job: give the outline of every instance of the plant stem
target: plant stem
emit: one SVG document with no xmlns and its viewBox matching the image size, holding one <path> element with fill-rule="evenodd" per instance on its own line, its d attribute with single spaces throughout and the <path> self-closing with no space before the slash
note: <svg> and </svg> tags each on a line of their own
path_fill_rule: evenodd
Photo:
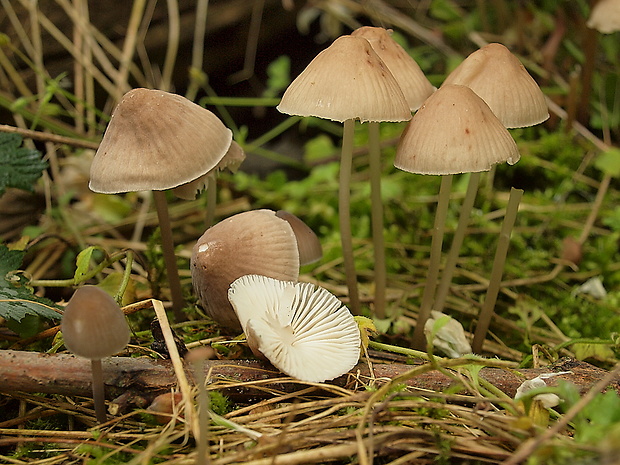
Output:
<svg viewBox="0 0 620 465">
<path fill-rule="evenodd" d="M 114 297 L 116 301 L 119 305 L 122 305 L 122 301 L 127 287 L 128 286 L 131 274 L 133 262 L 133 252 L 127 250 L 126 255 L 126 263 L 124 272 L 123 277 L 118 290 Z"/>
<path fill-rule="evenodd" d="M 349 298 L 349 308 L 354 315 L 361 315 L 361 306 L 358 291 L 357 279 L 354 260 L 350 216 L 350 189 L 353 153 L 353 143 L 355 122 L 352 118 L 344 122 L 344 126 L 339 181 L 339 220 L 342 250 L 346 278 Z"/>
<path fill-rule="evenodd" d="M 437 311 L 442 312 L 452 280 L 452 279 L 464 237 L 478 189 L 481 173 L 471 173 L 468 184 L 467 191 L 460 210 L 458 224 L 453 239 L 451 247 L 443 271 L 440 283 L 438 287 L 435 299 L 434 308 Z"/>
<path fill-rule="evenodd" d="M 427 279 L 423 293 L 422 301 L 416 322 L 416 326 L 413 336 L 413 347 L 420 350 L 424 350 L 426 346 L 424 331 L 424 326 L 430 315 L 439 272 L 443 238 L 449 203 L 453 175 L 445 175 L 441 177 L 441 183 L 434 224 L 431 246 L 430 261 L 427 273 Z"/>
<path fill-rule="evenodd" d="M 97 421 L 100 423 L 105 423 L 107 419 L 105 403 L 105 395 L 103 377 L 101 358 L 96 360 L 91 360 L 92 382 L 93 399 Z"/>
<path fill-rule="evenodd" d="M 182 311 L 184 306 L 184 302 L 174 247 L 171 224 L 168 212 L 168 207 L 164 191 L 153 191 L 153 196 L 155 203 L 159 221 L 162 243 L 162 248 L 171 295 L 174 315 L 177 322 L 185 320 L 185 316 Z"/>
<path fill-rule="evenodd" d="M 386 266 L 384 236 L 383 204 L 381 193 L 381 176 L 382 172 L 381 161 L 380 138 L 380 124 L 377 122 L 369 122 L 369 160 L 371 192 L 371 213 L 372 235 L 374 251 L 374 278 L 375 282 L 374 297 L 374 315 L 378 318 L 383 320 L 386 316 Z"/>
<path fill-rule="evenodd" d="M 493 315 L 495 305 L 501 284 L 501 280 L 509 245 L 511 232 L 513 228 L 516 218 L 520 201 L 524 190 L 512 188 L 511 190 L 501 231 L 492 268 L 491 275 L 484 303 L 480 312 L 474 335 L 472 346 L 473 353 L 480 353 Z"/>
</svg>

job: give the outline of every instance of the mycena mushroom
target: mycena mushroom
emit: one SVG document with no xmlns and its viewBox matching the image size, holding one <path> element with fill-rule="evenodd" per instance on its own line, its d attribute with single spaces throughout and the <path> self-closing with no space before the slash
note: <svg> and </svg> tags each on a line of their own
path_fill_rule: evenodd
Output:
<svg viewBox="0 0 620 465">
<path fill-rule="evenodd" d="M 213 113 L 181 96 L 162 91 L 139 88 L 127 92 L 116 107 L 91 165 L 89 187 L 95 192 L 109 194 L 140 191 L 153 191 L 162 237 L 162 247 L 172 298 L 174 312 L 177 319 L 182 319 L 183 299 L 166 199 L 164 191 L 178 187 L 203 177 L 218 166 L 231 147 L 232 133 Z M 190 188 L 195 196 L 196 186 Z"/>
<path fill-rule="evenodd" d="M 350 184 L 352 165 L 354 126 L 356 118 L 362 122 L 375 121 L 408 121 L 411 117 L 411 112 L 400 87 L 388 68 L 375 52 L 368 41 L 361 37 L 345 35 L 338 38 L 326 49 L 319 53 L 285 91 L 281 101 L 277 108 L 282 113 L 301 116 L 314 116 L 344 123 L 340 168 L 339 205 L 339 218 L 342 250 L 349 297 L 349 305 L 354 314 L 359 314 L 361 310 L 353 252 L 350 218 Z"/>
<path fill-rule="evenodd" d="M 240 321 L 249 345 L 257 355 L 265 357 L 277 368 L 288 375 L 307 382 L 321 382 L 339 377 L 353 368 L 359 360 L 361 344 L 360 332 L 351 312 L 338 298 L 326 290 L 311 283 L 298 283 L 283 281 L 257 275 L 246 275 L 234 281 L 229 288 L 228 297 Z"/>
<path fill-rule="evenodd" d="M 101 423 L 106 421 L 105 397 L 102 364 L 102 360 L 124 350 L 130 339 L 130 331 L 123 312 L 113 298 L 103 290 L 95 286 L 89 285 L 80 288 L 75 292 L 65 308 L 61 324 L 61 329 L 65 346 L 76 355 L 90 360 L 92 369 L 92 386 L 94 403 L 97 420 Z"/>
</svg>

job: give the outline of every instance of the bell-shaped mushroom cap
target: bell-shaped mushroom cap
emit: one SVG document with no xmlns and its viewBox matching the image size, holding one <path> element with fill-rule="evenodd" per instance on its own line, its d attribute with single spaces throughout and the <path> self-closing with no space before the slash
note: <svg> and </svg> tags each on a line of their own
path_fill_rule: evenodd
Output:
<svg viewBox="0 0 620 465">
<path fill-rule="evenodd" d="M 77 289 L 65 308 L 61 324 L 61 329 L 66 347 L 76 355 L 93 360 L 97 360 L 110 356 L 123 350 L 130 340 L 130 331 L 124 315 L 122 311 L 114 299 L 104 291 L 96 286 L 87 285 Z"/>
<path fill-rule="evenodd" d="M 586 22 L 587 27 L 595 29 L 599 32 L 605 34 L 610 34 L 620 30 L 620 1 L 616 0 L 600 0 L 595 4 L 590 13 L 587 23 Z"/>
<path fill-rule="evenodd" d="M 139 88 L 127 92 L 116 107 L 91 165 L 89 186 L 93 191 L 107 194 L 146 190 L 166 190 L 194 180 L 216 167 L 231 145 L 232 133 L 213 113 L 181 96 L 162 91 Z"/>
<path fill-rule="evenodd" d="M 259 274 L 282 280 L 297 281 L 300 264 L 296 238 L 292 228 L 288 222 L 276 216 L 274 211 L 264 209 L 240 213 L 224 220 L 209 228 L 198 240 L 193 249 L 190 265 L 194 289 L 207 314 L 220 325 L 237 331 L 241 330 L 241 326 L 228 298 L 228 288 L 235 279 L 248 274 Z"/>
<path fill-rule="evenodd" d="M 371 121 L 405 121 L 411 119 L 411 112 L 402 91 L 393 75 L 372 48 L 369 42 L 364 38 L 345 35 L 338 38 L 326 49 L 319 53 L 296 79 L 287 88 L 277 109 L 286 114 L 304 116 L 313 116 L 343 122 L 349 119 L 358 119 L 362 122 Z"/>
<path fill-rule="evenodd" d="M 446 85 L 441 87 L 429 97 L 408 124 L 398 144 L 394 165 L 398 168 L 412 173 L 441 175 L 485 171 L 489 170 L 494 164 L 505 162 L 513 164 L 519 160 L 520 156 L 515 142 L 510 134 L 482 99 L 467 86 Z"/>
<path fill-rule="evenodd" d="M 430 96 L 436 89 L 426 77 L 421 69 L 414 59 L 391 37 L 391 31 L 381 27 L 364 26 L 355 30 L 351 35 L 363 37 L 368 40 L 374 50 L 386 65 L 397 81 L 409 105 L 411 111 L 415 111 L 419 108 L 426 98 Z"/>
<path fill-rule="evenodd" d="M 292 228 L 297 240 L 299 254 L 300 264 L 302 266 L 316 262 L 322 258 L 322 246 L 317 236 L 309 226 L 298 217 L 291 213 L 284 210 L 280 210 L 276 212 L 277 216 L 287 221 Z"/>
<path fill-rule="evenodd" d="M 484 100 L 502 123 L 509 128 L 523 127 L 538 124 L 548 119 L 549 115 L 545 97 L 540 88 L 518 59 L 503 44 L 491 43 L 470 54 L 464 61 L 447 76 L 443 85 L 464 85 L 469 87 Z"/>
<path fill-rule="evenodd" d="M 194 180 L 174 188 L 173 193 L 178 197 L 187 200 L 192 200 L 196 198 L 197 194 L 207 186 L 210 178 L 214 180 L 217 173 L 225 168 L 234 173 L 245 159 L 246 155 L 241 146 L 234 141 L 232 141 L 228 150 L 217 166 L 198 178 Z"/>
<path fill-rule="evenodd" d="M 248 341 L 252 340 L 260 352 L 264 354 L 274 366 L 290 376 L 309 382 L 320 382 L 333 379 L 346 373 L 355 366 L 359 358 L 361 341 L 359 329 L 350 311 L 333 295 L 326 290 L 309 283 L 295 283 L 276 280 L 262 276 L 242 276 L 232 284 L 229 291 L 229 298 L 240 320 Z"/>
</svg>

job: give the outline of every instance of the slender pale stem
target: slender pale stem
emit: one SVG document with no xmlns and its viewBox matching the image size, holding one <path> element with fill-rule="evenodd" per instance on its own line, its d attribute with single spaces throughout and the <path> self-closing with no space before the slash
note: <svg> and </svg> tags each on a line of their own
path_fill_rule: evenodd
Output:
<svg viewBox="0 0 620 465">
<path fill-rule="evenodd" d="M 437 207 L 435 217 L 431 246 L 430 261 L 427 273 L 427 280 L 424 288 L 422 300 L 416 323 L 416 327 L 413 336 L 413 346 L 415 349 L 422 350 L 426 349 L 426 345 L 424 330 L 424 326 L 430 315 L 439 273 L 443 238 L 449 203 L 452 181 L 452 175 L 445 175 L 441 177 L 441 182 Z"/>
<path fill-rule="evenodd" d="M 369 122 L 369 161 L 371 193 L 371 213 L 372 235 L 374 251 L 374 278 L 375 282 L 374 297 L 374 315 L 378 318 L 382 319 L 386 317 L 386 266 L 384 236 L 383 203 L 381 193 L 381 176 L 382 172 L 380 142 L 380 124 L 377 122 Z"/>
<path fill-rule="evenodd" d="M 101 359 L 94 360 L 91 360 L 92 384 L 93 399 L 97 421 L 100 423 L 104 423 L 107 421 L 107 417 L 105 403 L 105 396 L 103 376 L 102 365 Z"/>
<path fill-rule="evenodd" d="M 481 310 L 479 316 L 472 345 L 472 351 L 475 353 L 480 353 L 494 312 L 495 305 L 501 284 L 502 276 L 508 250 L 511 234 L 516 218 L 520 201 L 524 190 L 512 188 L 510 194 L 505 216 L 501 229 L 486 296 Z"/>
<path fill-rule="evenodd" d="M 452 279 L 454 273 L 467 226 L 468 226 L 471 213 L 478 189 L 481 173 L 471 173 L 465 197 L 461 206 L 457 228 L 454 235 L 452 243 L 435 297 L 434 309 L 440 312 L 443 310 Z"/>
<path fill-rule="evenodd" d="M 350 189 L 353 153 L 353 143 L 355 122 L 352 118 L 344 122 L 344 126 L 339 181 L 339 219 L 341 240 L 346 279 L 349 297 L 349 308 L 353 314 L 359 315 L 361 312 L 361 306 L 358 291 L 357 279 L 354 260 L 350 216 Z"/>
<path fill-rule="evenodd" d="M 198 391 L 198 412 L 199 436 L 196 440 L 197 444 L 197 456 L 196 465 L 206 465 L 211 464 L 209 450 L 209 434 L 210 412 L 210 397 L 206 387 L 205 365 L 204 360 L 192 360 L 192 367 Z"/>
<path fill-rule="evenodd" d="M 208 178 L 207 186 L 206 191 L 206 207 L 205 227 L 208 228 L 214 224 L 215 212 L 217 205 L 217 181 L 215 175 Z"/>
<path fill-rule="evenodd" d="M 182 310 L 184 306 L 184 302 L 174 247 L 171 224 L 168 212 L 168 207 L 164 191 L 153 191 L 153 196 L 155 203 L 159 221 L 162 243 L 162 250 L 171 294 L 173 311 L 177 322 L 186 320 Z"/>
</svg>

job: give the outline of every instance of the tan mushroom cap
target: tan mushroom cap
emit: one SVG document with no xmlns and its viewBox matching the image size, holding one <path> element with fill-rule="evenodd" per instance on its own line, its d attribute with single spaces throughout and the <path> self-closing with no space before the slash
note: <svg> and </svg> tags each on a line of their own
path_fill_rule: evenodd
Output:
<svg viewBox="0 0 620 465">
<path fill-rule="evenodd" d="M 590 13 L 587 23 L 586 22 L 587 27 L 595 29 L 599 32 L 605 34 L 610 34 L 620 30 L 620 1 L 616 0 L 600 0 L 595 4 Z"/>
<path fill-rule="evenodd" d="M 540 88 L 518 59 L 503 44 L 491 43 L 470 54 L 463 62 L 448 75 L 443 84 L 448 85 L 452 84 L 468 86 L 479 96 L 483 99 L 503 124 L 509 128 L 524 127 L 538 124 L 548 119 L 549 115 L 545 97 Z"/>
<path fill-rule="evenodd" d="M 190 265 L 194 289 L 207 314 L 222 326 L 235 330 L 241 330 L 241 326 L 228 299 L 228 288 L 232 282 L 243 275 L 252 274 L 259 274 L 282 280 L 294 281 L 298 279 L 300 264 L 296 237 L 289 223 L 275 215 L 274 211 L 264 209 L 240 213 L 224 220 L 206 230 L 194 246 Z"/>
<path fill-rule="evenodd" d="M 320 382 L 333 379 L 346 373 L 354 367 L 359 360 L 361 341 L 359 328 L 348 308 L 327 290 L 310 283 L 292 283 L 255 275 L 247 275 L 233 282 L 229 291 L 229 298 L 237 314 L 250 345 L 260 352 L 276 367 L 288 375 L 307 382 Z"/>
<path fill-rule="evenodd" d="M 358 119 L 362 122 L 371 121 L 405 121 L 411 119 L 411 112 L 401 89 L 396 80 L 365 38 L 346 35 L 338 38 L 326 49 L 319 53 L 296 79 L 287 88 L 277 109 L 286 114 L 304 116 L 313 116 L 343 122 L 350 119 Z"/>
<path fill-rule="evenodd" d="M 426 77 L 417 62 L 392 38 L 390 30 L 380 27 L 363 26 L 355 30 L 351 35 L 363 37 L 368 40 L 373 49 L 387 66 L 395 78 L 404 94 L 411 111 L 417 110 L 421 105 L 436 89 Z"/>
<path fill-rule="evenodd" d="M 162 91 L 137 88 L 126 93 L 116 107 L 92 163 L 89 186 L 93 191 L 107 194 L 146 190 L 166 190 L 194 180 L 216 167 L 231 145 L 232 133 L 213 113 L 181 96 Z"/>
<path fill-rule="evenodd" d="M 99 360 L 113 355 L 124 350 L 130 339 L 130 331 L 124 315 L 122 311 L 114 299 L 104 291 L 96 286 L 87 285 L 77 289 L 65 308 L 61 322 L 61 329 L 65 345 L 73 354 L 92 360 Z"/>
<path fill-rule="evenodd" d="M 512 164 L 516 163 L 520 157 L 516 144 L 509 132 L 493 113 L 485 102 L 467 86 L 444 85 L 428 98 L 409 123 L 402 135 L 398 145 L 394 165 L 398 168 L 412 173 L 441 175 L 485 171 L 489 170 L 494 164 L 505 162 Z"/>
</svg>

